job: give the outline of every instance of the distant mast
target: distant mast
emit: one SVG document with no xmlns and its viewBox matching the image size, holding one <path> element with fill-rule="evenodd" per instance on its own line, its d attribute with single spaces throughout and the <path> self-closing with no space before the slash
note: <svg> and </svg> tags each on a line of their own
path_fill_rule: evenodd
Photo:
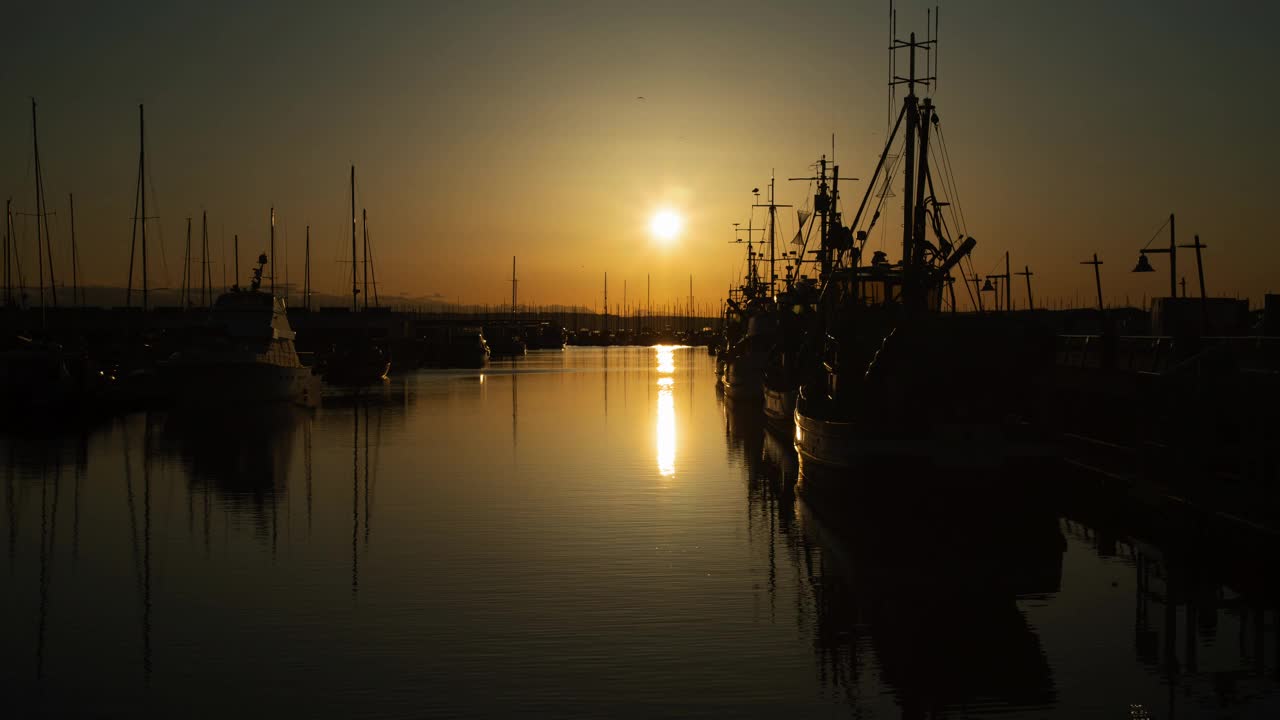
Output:
<svg viewBox="0 0 1280 720">
<path fill-rule="evenodd" d="M 367 219 L 367 209 L 362 208 L 361 213 L 361 223 L 363 230 L 363 260 L 362 264 L 363 274 L 363 282 L 364 308 L 368 310 L 369 292 L 369 249 Z"/>
<path fill-rule="evenodd" d="M 356 271 L 357 254 L 356 237 L 355 182 L 355 169 L 353 164 L 350 170 L 351 219 L 351 253 L 352 271 L 351 275 L 352 279 L 352 311 L 355 312 L 359 310 L 358 299 L 359 290 Z"/>
<path fill-rule="evenodd" d="M 275 219 L 274 206 L 270 210 L 270 253 L 269 258 L 272 265 L 272 273 L 270 277 L 271 285 L 271 293 L 274 297 L 276 294 L 275 277 L 275 273 L 274 269 L 275 265 Z"/>
<path fill-rule="evenodd" d="M 308 224 L 306 228 L 304 254 L 304 306 L 309 312 L 311 308 L 310 298 L 311 294 L 310 271 L 310 227 Z"/>
<path fill-rule="evenodd" d="M 49 270 L 50 297 L 53 307 L 57 306 L 56 286 L 51 248 L 49 225 L 46 218 L 47 211 L 44 198 L 43 181 L 38 142 L 36 100 L 31 98 L 33 152 L 36 198 L 36 216 L 37 256 L 40 269 L 40 297 L 43 323 L 45 303 L 43 266 L 46 256 Z"/>
<path fill-rule="evenodd" d="M 79 287 L 78 268 L 78 252 L 76 240 L 75 227 L 74 198 L 73 193 L 68 193 L 69 201 L 72 265 L 72 281 L 73 297 L 72 301 L 73 305 L 83 305 L 83 290 Z"/>
<path fill-rule="evenodd" d="M 513 319 L 517 314 L 517 286 L 516 263 L 516 256 L 513 256 L 512 263 L 512 276 L 511 280 L 512 286 L 512 313 Z"/>
<path fill-rule="evenodd" d="M 131 307 L 135 253 L 140 237 L 141 243 L 141 280 L 142 310 L 147 310 L 148 302 L 147 250 L 146 235 L 145 150 L 145 123 L 144 106 L 139 104 L 139 159 L 135 201 L 134 228 L 131 243 L 130 261 L 126 297 L 126 307 Z"/>
</svg>

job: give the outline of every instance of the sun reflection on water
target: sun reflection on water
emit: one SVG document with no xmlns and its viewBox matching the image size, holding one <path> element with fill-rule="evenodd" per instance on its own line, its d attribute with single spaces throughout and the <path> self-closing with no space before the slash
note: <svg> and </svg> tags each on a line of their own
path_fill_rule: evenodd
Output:
<svg viewBox="0 0 1280 720">
<path fill-rule="evenodd" d="M 674 477 L 675 471 L 676 435 L 675 407 L 673 394 L 674 378 L 669 376 L 675 371 L 673 346 L 655 346 L 657 358 L 657 371 L 664 376 L 657 379 L 658 393 L 656 438 L 657 445 L 656 449 L 658 469 L 661 476 L 667 478 Z"/>
<path fill-rule="evenodd" d="M 674 346 L 656 345 L 655 349 L 657 356 L 657 372 L 665 374 L 671 374 L 675 372 L 674 355 Z"/>
</svg>

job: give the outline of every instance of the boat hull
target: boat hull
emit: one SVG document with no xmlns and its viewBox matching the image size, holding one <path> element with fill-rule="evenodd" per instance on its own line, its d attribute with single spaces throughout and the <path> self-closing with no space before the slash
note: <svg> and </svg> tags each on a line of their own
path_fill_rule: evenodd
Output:
<svg viewBox="0 0 1280 720">
<path fill-rule="evenodd" d="M 903 428 L 859 422 L 844 422 L 813 417 L 798 409 L 794 414 L 796 447 L 803 472 L 814 472 L 845 477 L 851 480 L 866 476 L 866 472 L 885 468 L 945 471 L 968 471 L 987 472 L 1028 467 L 1051 460 L 1059 455 L 1057 446 L 1044 434 L 1024 425 L 1008 426 L 996 423 L 940 423 L 913 428 Z"/>
<path fill-rule="evenodd" d="M 742 403 L 761 403 L 764 397 L 764 358 L 750 354 L 738 358 L 725 361 L 721 378 L 725 397 L 732 401 Z"/>
<path fill-rule="evenodd" d="M 789 433 L 793 426 L 796 406 L 797 390 L 777 390 L 764 386 L 763 391 L 763 409 L 766 419 L 770 426 L 778 430 L 783 430 Z"/>
<path fill-rule="evenodd" d="M 163 373 L 171 398 L 180 405 L 213 406 L 248 405 L 267 403 L 291 403 L 309 407 L 318 406 L 321 393 L 321 379 L 311 368 L 278 366 L 264 363 L 238 363 L 208 364 L 183 362 L 164 366 Z"/>
</svg>

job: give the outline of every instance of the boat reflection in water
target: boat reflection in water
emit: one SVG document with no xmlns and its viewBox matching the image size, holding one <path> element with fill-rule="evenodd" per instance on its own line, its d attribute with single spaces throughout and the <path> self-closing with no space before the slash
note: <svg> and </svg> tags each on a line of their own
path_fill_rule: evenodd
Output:
<svg viewBox="0 0 1280 720">
<path fill-rule="evenodd" d="M 1058 700 L 1052 672 L 1039 639 L 1016 601 L 1022 597 L 1055 593 L 1060 589 L 1064 540 L 1052 513 L 1029 513 L 1009 517 L 927 514 L 912 518 L 879 516 L 874 508 L 830 520 L 803 501 L 798 504 L 798 521 L 805 536 L 822 550 L 812 576 L 816 592 L 815 651 L 835 684 L 855 684 L 868 655 L 873 655 L 882 682 L 892 690 L 905 717 L 923 717 L 953 709 L 982 707 L 1047 708 Z"/>
<path fill-rule="evenodd" d="M 179 461 L 194 491 L 201 494 L 213 494 L 225 509 L 252 514 L 260 531 L 272 528 L 270 521 L 277 499 L 287 496 L 297 434 L 302 431 L 308 438 L 313 413 L 304 408 L 280 404 L 256 409 L 250 412 L 176 410 L 163 417 L 158 439 L 160 452 Z"/>
<path fill-rule="evenodd" d="M 931 503 L 925 497 L 909 505 L 911 511 L 886 514 L 884 502 L 853 503 L 846 493 L 832 498 L 821 494 L 822 484 L 801 477 L 793 444 L 768 430 L 760 414 L 725 410 L 726 432 L 732 455 L 742 456 L 754 513 L 762 514 L 769 527 L 769 586 L 772 594 L 789 558 L 809 597 L 796 598 L 798 607 L 812 602 L 812 633 L 819 681 L 835 695 L 858 707 L 878 700 L 859 696 L 878 683 L 888 690 L 904 717 L 927 717 L 958 710 L 1033 712 L 1054 705 L 1058 699 L 1053 673 L 1039 638 L 1019 604 L 1020 599 L 1043 597 L 1060 591 L 1065 542 L 1056 516 L 1049 507 L 1023 506 L 1014 511 Z"/>
</svg>

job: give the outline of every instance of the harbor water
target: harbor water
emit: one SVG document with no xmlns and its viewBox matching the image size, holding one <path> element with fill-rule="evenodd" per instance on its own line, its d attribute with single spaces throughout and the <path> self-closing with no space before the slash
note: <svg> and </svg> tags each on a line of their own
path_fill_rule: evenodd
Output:
<svg viewBox="0 0 1280 720">
<path fill-rule="evenodd" d="M 1093 494 L 1070 498 L 1033 492 L 1034 503 L 933 509 L 848 507 L 806 491 L 788 435 L 771 433 L 750 409 L 725 407 L 705 348 L 613 347 L 539 351 L 480 371 L 414 371 L 362 392 L 325 389 L 320 409 L 143 412 L 83 426 L 34 427 L 0 436 L 4 465 L 4 576 L 0 600 L 0 675 L 14 715 L 381 717 L 817 717 L 1124 718 L 1139 704 L 1153 718 L 1280 717 L 1280 614 L 1255 581 L 1270 570 L 1152 530 L 1159 522 Z"/>
</svg>

